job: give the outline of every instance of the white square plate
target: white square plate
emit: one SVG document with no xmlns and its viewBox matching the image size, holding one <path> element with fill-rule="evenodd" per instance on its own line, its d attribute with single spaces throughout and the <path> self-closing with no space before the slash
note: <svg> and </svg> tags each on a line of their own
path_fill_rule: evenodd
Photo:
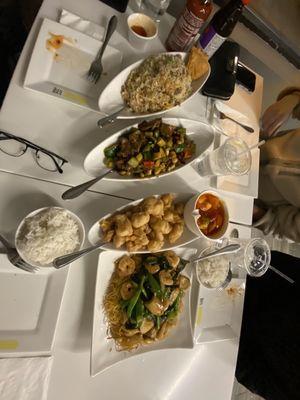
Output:
<svg viewBox="0 0 300 400">
<path fill-rule="evenodd" d="M 122 254 L 117 251 L 105 251 L 100 254 L 98 264 L 98 268 L 96 282 L 94 306 L 93 331 L 91 354 L 91 375 L 94 376 L 115 364 L 132 357 L 155 350 L 160 350 L 186 348 L 193 348 L 193 338 L 198 295 L 199 286 L 196 280 L 190 265 L 187 265 L 184 274 L 190 277 L 191 281 L 190 289 L 185 293 L 184 300 L 184 308 L 180 316 L 177 324 L 166 339 L 155 343 L 151 345 L 144 346 L 134 351 L 129 352 L 123 351 L 116 351 L 113 339 L 109 339 L 107 333 L 107 327 L 103 307 L 103 298 L 113 271 L 115 267 L 114 263 Z M 187 259 L 191 258 L 198 250 L 187 248 L 180 248 L 175 251 L 181 257 Z"/>
<path fill-rule="evenodd" d="M 234 278 L 226 289 L 221 291 L 217 290 L 208 289 L 201 285 L 199 292 L 199 297 L 195 331 L 195 340 L 197 344 L 210 342 L 227 340 L 235 338 L 239 336 L 241 325 L 240 323 L 243 310 L 245 287 L 245 279 Z"/>
<path fill-rule="evenodd" d="M 87 80 L 87 73 L 102 43 L 93 38 L 59 23 L 48 19 L 44 19 L 39 32 L 33 51 L 27 71 L 23 87 L 47 94 L 93 110 L 99 111 L 98 104 L 98 98 L 102 91 L 107 85 L 119 72 L 121 68 L 122 59 L 122 55 L 120 51 L 108 45 L 104 53 L 102 61 L 103 67 L 103 73 L 97 84 L 95 84 Z M 61 47 L 52 51 L 46 48 L 47 40 L 51 38 L 51 34 L 58 35 L 62 35 L 63 39 Z"/>
<path fill-rule="evenodd" d="M 12 357 L 42 355 L 50 355 L 54 338 L 56 326 L 68 272 L 68 267 L 57 271 L 48 268 L 42 269 L 37 273 L 33 274 L 18 269 L 11 265 L 5 254 L 0 254 L 0 357 Z"/>
</svg>

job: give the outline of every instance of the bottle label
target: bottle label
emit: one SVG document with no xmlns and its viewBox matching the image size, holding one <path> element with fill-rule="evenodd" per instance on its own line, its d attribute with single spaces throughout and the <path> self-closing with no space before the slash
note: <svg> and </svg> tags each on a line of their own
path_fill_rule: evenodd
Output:
<svg viewBox="0 0 300 400">
<path fill-rule="evenodd" d="M 223 43 L 226 39 L 218 34 L 215 30 L 212 25 L 209 25 L 202 34 L 199 40 L 198 46 L 203 49 L 203 51 L 207 54 L 209 58 L 214 54 Z"/>
<path fill-rule="evenodd" d="M 167 41 L 167 45 L 170 49 L 178 51 L 186 49 L 192 43 L 193 39 L 196 35 L 203 24 L 204 20 L 198 17 L 190 11 L 186 7 L 183 13 L 175 24 L 174 28 L 172 30 Z"/>
</svg>

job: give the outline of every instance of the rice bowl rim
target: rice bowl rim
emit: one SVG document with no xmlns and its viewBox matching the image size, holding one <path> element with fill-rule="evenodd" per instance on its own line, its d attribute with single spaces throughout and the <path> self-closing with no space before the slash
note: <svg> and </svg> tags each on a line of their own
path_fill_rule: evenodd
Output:
<svg viewBox="0 0 300 400">
<path fill-rule="evenodd" d="M 46 268 L 44 267 L 50 268 L 54 268 L 52 263 L 46 264 L 42 264 L 33 262 L 25 256 L 21 249 L 19 248 L 18 241 L 20 238 L 20 233 L 23 228 L 25 224 L 27 219 L 33 217 L 46 210 L 52 210 L 50 209 L 57 210 L 66 211 L 69 216 L 74 220 L 77 225 L 79 232 L 79 244 L 74 251 L 77 251 L 81 249 L 83 244 L 85 240 L 85 229 L 84 225 L 82 221 L 76 214 L 69 210 L 65 208 L 57 206 L 47 206 L 32 211 L 23 218 L 16 229 L 14 243 L 15 241 L 15 247 L 17 251 L 20 256 L 24 261 L 32 266 L 37 267 Z"/>
</svg>

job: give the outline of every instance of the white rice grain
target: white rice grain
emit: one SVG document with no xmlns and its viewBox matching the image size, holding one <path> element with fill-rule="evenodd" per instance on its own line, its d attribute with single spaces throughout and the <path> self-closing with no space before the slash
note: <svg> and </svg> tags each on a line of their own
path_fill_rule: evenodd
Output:
<svg viewBox="0 0 300 400">
<path fill-rule="evenodd" d="M 78 249 L 80 245 L 80 236 L 78 224 L 66 210 L 55 208 L 48 208 L 31 217 L 26 218 L 23 226 L 17 239 L 17 243 L 19 248 L 27 259 L 36 264 L 46 265 L 52 262 L 55 258 L 72 252 Z"/>
</svg>

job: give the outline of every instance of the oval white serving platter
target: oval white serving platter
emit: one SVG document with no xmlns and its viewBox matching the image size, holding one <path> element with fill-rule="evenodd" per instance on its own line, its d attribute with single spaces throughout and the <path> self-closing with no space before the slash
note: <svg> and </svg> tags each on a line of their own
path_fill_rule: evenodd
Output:
<svg viewBox="0 0 300 400">
<path fill-rule="evenodd" d="M 117 75 L 106 87 L 102 92 L 99 98 L 99 102 L 98 103 L 100 111 L 105 113 L 109 115 L 125 106 L 121 94 L 121 90 L 122 86 L 125 82 L 130 72 L 141 64 L 145 60 L 143 59 L 134 63 L 126 68 Z M 164 110 L 158 112 L 150 113 L 135 113 L 127 108 L 120 113 L 117 118 L 120 119 L 128 119 L 148 117 L 165 113 L 175 108 L 181 106 L 174 106 L 174 107 Z M 192 87 L 191 93 L 189 95 L 181 104 L 181 105 L 188 101 L 195 95 L 196 95 L 203 86 L 207 80 L 210 74 L 210 65 L 208 70 L 203 76 L 198 79 L 193 81 L 191 85 Z M 185 60 L 189 54 L 182 52 L 170 52 L 168 53 L 160 53 L 163 54 L 169 54 L 174 55 L 178 54 Z"/>
<path fill-rule="evenodd" d="M 195 142 L 196 146 L 196 151 L 194 156 L 185 164 L 169 172 L 164 173 L 160 175 L 147 178 L 139 178 L 122 176 L 114 171 L 102 179 L 114 181 L 143 181 L 151 179 L 157 179 L 181 170 L 191 164 L 198 158 L 210 147 L 214 140 L 214 131 L 211 126 L 203 122 L 182 118 L 162 118 L 162 121 L 167 124 L 178 126 L 186 128 L 186 133 L 189 138 Z M 84 168 L 87 174 L 95 177 L 98 176 L 107 170 L 107 168 L 104 163 L 104 149 L 117 141 L 119 137 L 130 129 L 130 126 L 128 128 L 121 130 L 104 140 L 93 149 L 86 157 L 84 161 Z M 133 127 L 138 127 L 136 123 Z"/>
<path fill-rule="evenodd" d="M 143 198 L 131 202 L 126 205 L 121 207 L 117 209 L 112 213 L 99 218 L 90 229 L 88 233 L 88 239 L 91 244 L 95 245 L 101 241 L 102 235 L 99 223 L 100 220 L 107 218 L 113 214 L 117 213 L 131 206 L 139 204 L 143 199 Z M 164 246 L 158 251 L 163 251 L 177 248 L 188 244 L 199 238 L 197 235 L 189 230 L 185 224 L 183 233 L 179 240 L 172 244 L 166 241 Z M 177 193 L 179 194 L 174 194 L 175 196 L 174 200 L 176 203 L 181 202 L 185 203 L 195 194 L 191 193 Z M 126 252 L 126 248 L 122 246 L 120 249 L 116 249 L 112 243 L 105 243 L 101 248 L 105 250 L 114 250 L 122 252 Z M 149 253 L 149 250 L 140 250 L 133 253 Z M 161 195 L 155 195 L 155 197 L 159 197 Z"/>
</svg>

